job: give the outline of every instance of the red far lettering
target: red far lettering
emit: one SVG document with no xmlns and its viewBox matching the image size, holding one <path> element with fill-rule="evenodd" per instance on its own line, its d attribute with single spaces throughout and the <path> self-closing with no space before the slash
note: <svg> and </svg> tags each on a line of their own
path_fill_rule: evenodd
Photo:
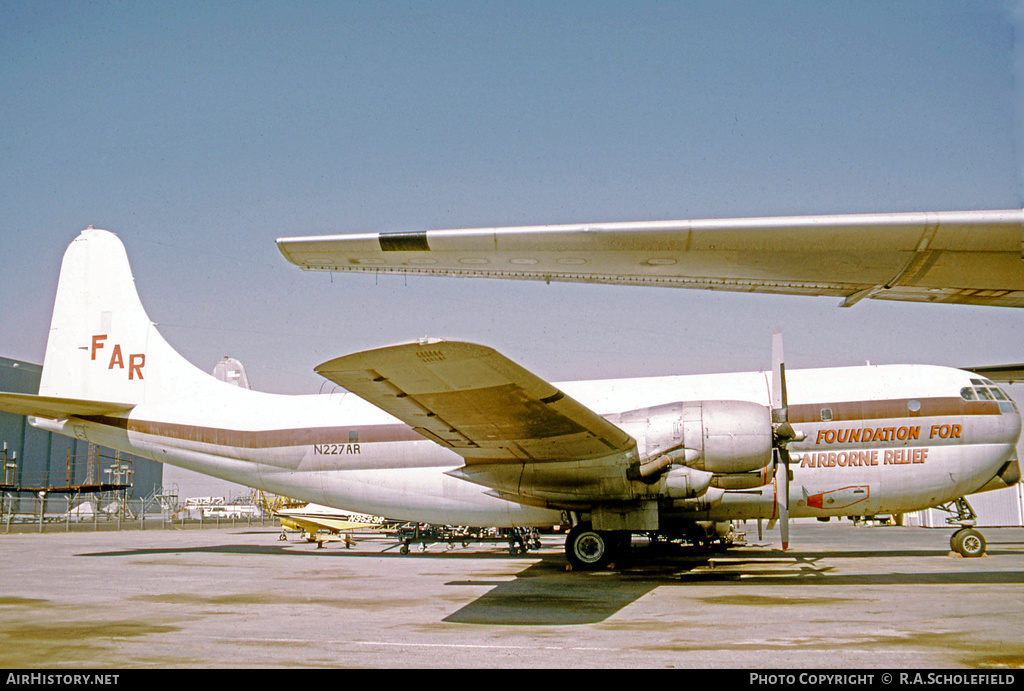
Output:
<svg viewBox="0 0 1024 691">
<path fill-rule="evenodd" d="M 111 358 L 107 369 L 113 369 L 115 365 L 122 369 L 124 368 L 124 363 L 122 354 L 120 344 L 115 344 L 113 350 Z"/>
<path fill-rule="evenodd" d="M 107 340 L 107 335 L 103 334 L 98 335 L 93 335 L 91 343 L 91 360 L 95 360 L 97 350 L 103 348 L 103 341 Z"/>
<path fill-rule="evenodd" d="M 142 368 L 145 363 L 145 354 L 131 354 L 129 357 L 129 380 L 135 379 L 136 373 L 139 380 L 143 380 Z"/>
<path fill-rule="evenodd" d="M 128 379 L 133 380 L 137 379 L 141 380 L 144 378 L 142 370 L 145 364 L 145 353 L 135 353 L 128 356 Z M 123 352 L 120 344 L 114 344 L 112 350 L 110 359 L 108 365 L 108 370 L 112 370 L 116 367 L 123 370 L 125 369 L 125 362 Z M 92 359 L 95 359 L 96 350 L 103 348 L 103 341 L 107 339 L 107 335 L 95 335 L 92 339 Z"/>
</svg>

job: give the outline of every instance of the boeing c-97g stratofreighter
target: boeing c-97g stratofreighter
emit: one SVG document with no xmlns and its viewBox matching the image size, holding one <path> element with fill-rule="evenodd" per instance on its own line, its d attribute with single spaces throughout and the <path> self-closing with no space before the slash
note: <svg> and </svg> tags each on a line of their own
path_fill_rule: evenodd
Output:
<svg viewBox="0 0 1024 691">
<path fill-rule="evenodd" d="M 140 303 L 123 245 L 112 233 L 89 228 L 71 243 L 63 260 L 38 395 L 1 393 L 0 409 L 30 416 L 38 427 L 301 500 L 392 519 L 441 524 L 506 527 L 570 525 L 565 554 L 575 568 L 598 568 L 612 563 L 630 533 L 652 533 L 704 542 L 727 536 L 731 520 L 780 519 L 786 548 L 788 518 L 890 514 L 954 504 L 966 520 L 966 494 L 1013 485 L 1020 477 L 1015 448 L 1022 427 L 1017 407 L 996 384 L 964 370 L 930 366 L 874 366 L 786 371 L 779 337 L 773 341 L 773 368 L 768 372 L 548 383 L 485 345 L 430 339 L 348 355 L 319 365 L 315 370 L 352 393 L 324 396 L 271 395 L 225 384 L 188 363 L 161 337 Z M 985 552 L 984 538 L 965 526 L 953 534 L 952 547 L 971 557 Z"/>
</svg>

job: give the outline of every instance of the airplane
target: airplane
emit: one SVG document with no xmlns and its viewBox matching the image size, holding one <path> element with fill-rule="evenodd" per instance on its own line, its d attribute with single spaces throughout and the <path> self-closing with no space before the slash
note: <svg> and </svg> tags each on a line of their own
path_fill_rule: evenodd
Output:
<svg viewBox="0 0 1024 691">
<path fill-rule="evenodd" d="M 845 308 L 867 299 L 1024 307 L 1024 209 L 1003 210 L 890 213 L 581 224 L 393 232 L 278 238 L 278 248 L 288 261 L 307 271 L 360 272 L 580 282 L 842 297 Z"/>
<path fill-rule="evenodd" d="M 476 343 L 427 339 L 355 353 L 325 362 L 314 369 L 347 390 L 343 395 L 279 395 L 245 389 L 221 381 L 190 364 L 165 341 L 141 305 L 123 244 L 113 233 L 89 227 L 71 242 L 63 258 L 38 394 L 0 393 L 0 410 L 26 415 L 37 427 L 300 500 L 393 519 L 435 524 L 522 527 L 569 525 L 564 551 L 572 569 L 588 570 L 612 567 L 636 533 L 706 541 L 726 539 L 733 520 L 779 520 L 785 550 L 790 518 L 904 513 L 942 505 L 955 507 L 960 525 L 950 545 L 967 557 L 985 553 L 985 538 L 972 527 L 967 494 L 1014 485 L 1021 474 L 1015 450 L 1022 424 L 1016 404 L 993 382 L 970 372 L 937 366 L 895 365 L 786 371 L 780 334 L 773 335 L 771 371 L 549 383 L 493 349 Z"/>
<path fill-rule="evenodd" d="M 347 531 L 362 529 L 384 527 L 385 517 L 353 513 L 335 508 L 312 503 L 303 506 L 281 509 L 274 512 L 274 516 L 278 518 L 282 526 L 281 540 L 287 539 L 285 530 L 289 529 L 303 531 L 307 542 L 316 542 L 321 548 L 325 539 L 318 536 L 319 532 L 326 531 L 332 535 Z M 351 544 L 351 538 L 347 538 L 345 544 Z"/>
</svg>

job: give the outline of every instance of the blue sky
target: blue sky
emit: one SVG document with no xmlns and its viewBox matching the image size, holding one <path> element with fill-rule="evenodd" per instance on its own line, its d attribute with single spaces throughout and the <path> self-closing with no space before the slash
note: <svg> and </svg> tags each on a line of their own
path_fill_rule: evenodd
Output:
<svg viewBox="0 0 1024 691">
<path fill-rule="evenodd" d="M 865 301 L 843 310 L 835 299 L 745 295 L 664 289 L 473 280 L 305 274 L 284 261 L 273 242 L 279 236 L 482 226 L 804 214 L 1018 208 L 1022 206 L 1019 52 L 1013 36 L 1022 9 L 1012 2 L 156 2 L 0 2 L 0 203 L 3 209 L 0 356 L 41 362 L 60 259 L 66 245 L 88 224 L 112 230 L 125 242 L 143 301 L 167 340 L 207 371 L 225 354 L 242 359 L 256 388 L 293 394 L 319 391 L 316 364 L 342 354 L 428 335 L 485 342 L 550 380 L 768 368 L 771 328 L 783 328 L 790 368 L 906 361 L 966 365 L 1024 361 L 1024 318 L 1018 310 Z"/>
</svg>

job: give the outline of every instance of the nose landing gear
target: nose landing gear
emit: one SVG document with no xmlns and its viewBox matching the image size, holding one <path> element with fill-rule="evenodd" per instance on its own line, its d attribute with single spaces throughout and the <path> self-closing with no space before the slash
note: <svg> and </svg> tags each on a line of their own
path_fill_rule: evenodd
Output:
<svg viewBox="0 0 1024 691">
<path fill-rule="evenodd" d="M 951 525 L 957 525 L 961 527 L 951 536 L 950 543 L 951 549 L 966 558 L 973 558 L 985 556 L 987 545 L 985 539 L 981 533 L 974 528 L 977 515 L 964 496 L 949 504 L 936 507 L 951 514 L 945 521 Z"/>
<path fill-rule="evenodd" d="M 980 557 L 984 555 L 986 551 L 986 541 L 982 534 L 973 528 L 966 527 L 962 527 L 951 536 L 950 544 L 952 549 L 967 558 Z"/>
</svg>

